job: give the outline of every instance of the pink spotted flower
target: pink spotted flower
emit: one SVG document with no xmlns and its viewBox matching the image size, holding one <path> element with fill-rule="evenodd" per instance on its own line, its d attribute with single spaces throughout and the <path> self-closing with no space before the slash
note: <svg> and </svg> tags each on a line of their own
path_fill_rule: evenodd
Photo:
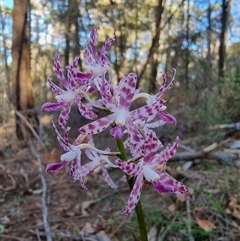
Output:
<svg viewBox="0 0 240 241">
<path fill-rule="evenodd" d="M 168 146 L 159 153 L 158 152 L 158 142 L 156 137 L 153 131 L 148 131 L 143 148 L 144 157 L 136 164 L 132 162 L 126 162 L 119 159 L 116 162 L 120 169 L 122 169 L 124 172 L 132 177 L 136 177 L 135 183 L 132 190 L 126 206 L 122 214 L 129 215 L 136 206 L 140 198 L 141 193 L 145 183 L 151 183 L 155 191 L 159 193 L 165 192 L 169 192 L 177 194 L 187 194 L 188 190 L 185 186 L 176 180 L 165 172 L 165 166 L 167 162 L 176 152 L 179 142 L 178 137 L 173 144 Z"/>
<path fill-rule="evenodd" d="M 128 129 L 127 134 L 132 138 L 136 137 L 137 139 L 133 141 L 138 142 L 138 138 L 136 134 L 135 136 L 136 129 L 134 125 L 134 121 L 138 119 L 146 119 L 160 111 L 163 106 L 163 102 L 161 101 L 157 102 L 152 105 L 147 105 L 139 108 L 131 112 L 130 109 L 136 90 L 137 75 L 133 72 L 122 78 L 117 87 L 113 85 L 104 79 L 102 79 L 100 92 L 102 97 L 102 102 L 104 106 L 113 113 L 105 117 L 99 119 L 78 129 L 81 134 L 88 134 L 93 135 L 101 132 L 112 124 L 113 128 L 111 129 L 110 134 L 116 139 L 121 138 L 124 134 L 123 127 Z"/>
<path fill-rule="evenodd" d="M 54 70 L 56 74 L 58 79 L 62 85 L 66 90 L 62 89 L 53 83 L 49 77 L 48 81 L 51 89 L 56 95 L 55 99 L 56 97 L 57 103 L 46 103 L 42 105 L 42 110 L 49 111 L 55 111 L 61 109 L 58 121 L 61 128 L 64 129 L 65 126 L 69 117 L 69 114 L 71 110 L 71 105 L 76 104 L 80 112 L 83 116 L 89 119 L 96 119 L 97 115 L 89 107 L 82 103 L 82 98 L 86 95 L 85 91 L 87 90 L 88 83 L 91 78 L 91 73 L 83 73 L 77 70 L 79 57 L 76 57 L 68 67 L 67 65 L 68 81 L 64 76 L 60 64 L 60 56 L 59 54 L 55 57 L 54 64 Z"/>
<path fill-rule="evenodd" d="M 146 100 L 147 105 L 151 105 L 159 101 L 161 101 L 163 105 L 161 111 L 157 112 L 148 118 L 145 123 L 146 127 L 151 128 L 156 128 L 161 126 L 165 124 L 166 123 L 170 123 L 174 125 L 176 125 L 177 122 L 174 116 L 173 116 L 163 111 L 167 108 L 166 107 L 165 105 L 166 101 L 161 99 L 164 93 L 165 93 L 173 86 L 175 79 L 176 74 L 176 70 L 174 68 L 174 74 L 170 82 L 166 87 L 167 82 L 167 78 L 166 74 L 162 74 L 162 82 L 160 85 L 158 93 L 155 95 L 151 95 L 147 93 L 141 93 L 137 94 L 134 96 L 134 100 L 138 99 L 139 98 L 145 98 Z M 157 117 L 157 120 L 154 118 Z"/>
<path fill-rule="evenodd" d="M 60 158 L 61 162 L 57 163 L 52 163 L 46 166 L 46 172 L 51 172 L 58 171 L 64 168 L 68 165 L 70 165 L 70 174 L 74 182 L 75 181 L 79 181 L 83 189 L 87 189 L 82 178 L 89 174 L 97 167 L 106 162 L 110 164 L 110 161 L 106 158 L 101 155 L 116 155 L 119 153 L 109 152 L 109 150 L 103 151 L 99 150 L 95 147 L 91 137 L 87 135 L 81 135 L 75 140 L 73 144 L 69 143 L 68 139 L 68 135 L 70 128 L 65 128 L 63 137 L 59 132 L 56 127 L 54 122 L 52 121 L 53 126 L 55 131 L 57 135 L 57 138 L 62 148 L 65 152 Z M 103 166 L 102 169 L 103 175 L 109 186 L 116 189 L 116 187 Z M 82 165 L 81 160 L 82 150 L 84 150 L 87 155 L 92 161 L 88 164 Z M 111 167 L 118 167 L 112 164 Z"/>
<path fill-rule="evenodd" d="M 103 76 L 107 71 L 110 77 L 109 79 L 111 80 L 112 74 L 112 70 L 109 66 L 110 62 L 108 57 L 108 53 L 110 48 L 112 44 L 115 40 L 114 38 L 111 38 L 106 41 L 102 47 L 100 52 L 98 52 L 97 45 L 97 31 L 100 27 L 94 27 L 91 32 L 89 40 L 88 40 L 84 50 L 84 61 L 88 71 L 92 74 L 92 80 L 93 84 L 92 86 L 92 90 L 93 92 L 95 86 L 99 91 L 100 86 L 99 88 L 98 80 L 99 82 L 101 76 Z"/>
</svg>

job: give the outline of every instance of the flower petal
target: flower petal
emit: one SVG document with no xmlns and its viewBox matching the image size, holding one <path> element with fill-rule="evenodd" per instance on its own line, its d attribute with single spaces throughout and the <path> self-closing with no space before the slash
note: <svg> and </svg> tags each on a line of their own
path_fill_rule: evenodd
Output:
<svg viewBox="0 0 240 241">
<path fill-rule="evenodd" d="M 124 210 L 123 213 L 125 215 L 129 215 L 133 210 L 136 206 L 140 198 L 141 192 L 142 192 L 143 182 L 143 177 L 142 175 L 138 175 L 136 179 L 135 183 L 132 190 L 130 194 L 130 196 L 128 200 L 127 205 Z"/>
<path fill-rule="evenodd" d="M 66 167 L 66 165 L 70 162 L 64 161 L 63 161 L 59 163 L 54 163 L 48 164 L 46 168 L 46 172 L 58 171 L 65 167 Z"/>
<path fill-rule="evenodd" d="M 125 161 L 123 161 L 119 159 L 115 161 L 117 162 L 116 163 L 122 171 L 123 171 L 127 174 L 131 176 L 135 176 L 140 175 L 138 174 L 142 171 L 142 167 L 134 163 L 129 163 Z"/>
<path fill-rule="evenodd" d="M 152 161 L 152 164 L 157 167 L 157 166 L 161 166 L 165 163 L 171 158 L 174 156 L 177 150 L 179 143 L 179 139 L 177 136 L 176 139 L 174 142 L 175 143 L 170 144 L 163 150 L 158 154 L 156 156 Z"/>
<path fill-rule="evenodd" d="M 112 44 L 115 40 L 114 38 L 111 38 L 107 40 L 102 47 L 100 54 L 100 59 L 99 57 L 100 63 L 103 67 L 104 67 L 108 65 L 109 63 L 108 52 Z"/>
<path fill-rule="evenodd" d="M 101 118 L 95 121 L 83 126 L 77 130 L 82 134 L 89 134 L 91 135 L 99 133 L 106 129 L 110 124 L 114 121 L 115 117 L 112 113 L 111 115 Z"/>
<path fill-rule="evenodd" d="M 65 93 L 65 90 L 62 89 L 55 84 L 51 81 L 52 77 L 51 76 L 48 80 L 48 81 L 50 88 L 55 94 L 60 95 Z"/>
<path fill-rule="evenodd" d="M 128 134 L 128 137 L 124 144 L 130 151 L 133 157 L 134 156 L 142 155 L 144 154 L 144 150 L 143 148 L 145 140 L 136 127 L 132 122 L 131 120 L 128 120 L 126 126 Z"/>
<path fill-rule="evenodd" d="M 94 169 L 98 167 L 100 164 L 98 161 L 92 161 L 86 164 L 82 165 L 81 170 L 82 177 L 84 177 L 90 174 L 94 171 Z"/>
<path fill-rule="evenodd" d="M 88 43 L 88 47 L 90 48 L 91 52 L 91 53 L 96 61 L 98 62 L 99 60 L 97 48 L 96 46 L 97 42 L 97 32 L 99 28 L 98 26 L 97 26 L 93 28 L 90 34 L 90 37 Z"/>
<path fill-rule="evenodd" d="M 133 97 L 135 93 L 135 91 L 137 80 L 137 76 L 135 73 L 131 73 L 129 74 L 120 81 L 124 83 L 119 84 L 122 86 L 120 98 L 120 104 L 121 108 L 127 109 L 127 111 L 130 107 L 132 103 Z"/>
<path fill-rule="evenodd" d="M 86 105 L 82 104 L 81 100 L 79 100 L 78 99 L 77 104 L 79 111 L 82 115 L 84 117 L 88 119 L 91 119 L 92 120 L 97 118 L 98 117 L 97 114 L 96 114 L 85 106 Z"/>
<path fill-rule="evenodd" d="M 187 194 L 188 192 L 188 191 L 187 187 L 182 184 L 178 181 L 173 178 L 173 177 L 166 173 L 161 173 L 159 174 L 160 178 L 158 181 L 153 182 L 153 187 L 156 192 L 160 193 L 164 192 L 168 192 L 178 194 Z"/>
<path fill-rule="evenodd" d="M 64 138 L 62 137 L 57 128 L 52 118 L 52 124 L 54 129 L 57 136 L 57 140 L 58 140 L 60 145 L 65 152 L 71 151 L 70 150 L 70 149 L 67 137 L 68 137 L 68 133 L 70 129 L 71 128 L 65 128 L 64 131 Z"/>
<path fill-rule="evenodd" d="M 176 118 L 171 115 L 163 112 L 159 112 L 158 114 L 161 120 L 163 120 L 165 122 L 172 123 L 170 124 L 176 125 L 177 123 Z"/>
<path fill-rule="evenodd" d="M 58 79 L 61 83 L 67 90 L 69 89 L 69 85 L 63 74 L 62 69 L 61 71 L 60 60 L 60 54 L 57 54 L 54 61 L 54 66 L 53 68 L 56 74 Z"/>
<path fill-rule="evenodd" d="M 116 98 L 116 96 L 112 94 L 112 90 L 113 91 L 111 83 L 105 79 L 105 77 L 103 74 L 101 81 L 100 93 L 102 97 L 103 104 L 110 110 L 114 112 L 115 111 L 117 107 L 117 103 L 114 103 L 114 98 Z"/>
<path fill-rule="evenodd" d="M 66 103 L 66 104 L 62 106 L 62 109 L 59 116 L 58 120 L 59 126 L 63 129 L 64 129 L 69 118 L 70 110 L 71 112 L 71 107 L 72 103 Z"/>
<path fill-rule="evenodd" d="M 144 163 L 150 163 L 156 154 L 159 149 L 159 141 L 157 137 L 155 132 L 151 130 L 148 130 L 147 134 L 145 138 L 144 149 Z"/>
<path fill-rule="evenodd" d="M 44 103 L 41 108 L 41 110 L 50 111 L 55 111 L 59 109 L 64 106 L 64 103 L 63 102 L 51 103 L 47 102 L 49 103 Z"/>
<path fill-rule="evenodd" d="M 72 161 L 71 166 L 70 173 L 73 180 L 74 181 L 75 181 L 79 180 L 81 185 L 83 189 L 87 190 L 87 188 L 85 184 L 84 183 L 82 174 L 81 165 L 81 153 L 79 150 L 79 154 L 77 158 Z"/>
<path fill-rule="evenodd" d="M 104 178 L 104 179 L 110 187 L 114 189 L 117 188 L 117 185 L 114 183 L 107 170 L 104 166 L 104 165 L 103 161 L 101 164 L 102 174 Z"/>
<path fill-rule="evenodd" d="M 75 57 L 73 61 L 72 61 L 70 65 L 67 66 L 68 73 L 68 77 L 69 87 L 71 90 L 75 90 L 77 86 L 77 79 L 78 65 L 79 57 L 77 57 L 79 56 Z"/>
</svg>

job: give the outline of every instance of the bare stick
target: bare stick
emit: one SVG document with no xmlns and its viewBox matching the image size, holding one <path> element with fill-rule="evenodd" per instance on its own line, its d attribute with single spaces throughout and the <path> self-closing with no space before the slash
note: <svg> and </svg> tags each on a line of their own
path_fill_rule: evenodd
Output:
<svg viewBox="0 0 240 241">
<path fill-rule="evenodd" d="M 15 109 L 14 108 L 16 115 L 17 115 L 24 121 L 33 134 L 34 136 L 37 140 L 43 149 L 45 146 L 45 145 L 38 134 L 37 133 L 32 126 L 27 120 L 20 112 Z"/>
<path fill-rule="evenodd" d="M 28 241 L 28 239 L 15 237 L 10 235 L 0 234 L 0 237 L 5 238 L 9 240 L 24 241 Z"/>
<path fill-rule="evenodd" d="M 189 237 L 189 241 L 194 241 L 194 237 L 192 235 L 191 221 L 191 217 L 190 202 L 190 198 L 188 195 L 186 198 L 186 202 L 187 214 L 188 222 L 185 224 L 187 224 L 187 228 Z"/>
<path fill-rule="evenodd" d="M 39 165 L 39 173 L 41 178 L 42 188 L 42 196 L 41 198 L 42 208 L 43 222 L 44 228 L 46 235 L 47 241 L 52 241 L 52 238 L 50 226 L 48 222 L 48 209 L 46 204 L 47 196 L 47 184 L 44 176 L 42 166 L 42 162 L 39 153 L 36 152 L 33 146 L 31 140 L 29 143 L 32 154 L 37 160 Z"/>
</svg>

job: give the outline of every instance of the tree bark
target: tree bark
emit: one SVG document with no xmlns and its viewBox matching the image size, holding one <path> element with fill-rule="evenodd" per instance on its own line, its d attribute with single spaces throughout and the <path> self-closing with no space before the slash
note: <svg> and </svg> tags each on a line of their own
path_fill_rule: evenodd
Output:
<svg viewBox="0 0 240 241">
<path fill-rule="evenodd" d="M 156 89 L 156 80 L 158 64 L 158 52 L 160 36 L 161 26 L 161 22 L 163 10 L 163 2 L 164 1 L 160 0 L 158 1 L 158 5 L 156 9 L 156 13 L 155 18 L 156 22 L 155 26 L 156 26 L 155 30 L 155 34 L 152 41 L 152 44 L 149 51 L 148 58 L 142 69 L 142 70 L 139 75 L 137 86 L 139 86 L 139 83 L 141 79 L 145 72 L 146 68 L 149 63 L 151 63 L 151 70 L 149 88 L 149 93 L 153 93 Z"/>
<path fill-rule="evenodd" d="M 80 17 L 79 10 L 80 0 L 69 0 L 68 3 L 68 10 L 66 16 L 66 20 L 65 24 L 66 28 L 65 33 L 65 38 L 66 44 L 64 54 L 65 61 L 65 65 L 69 65 L 70 53 L 72 53 L 72 58 L 76 57 L 76 56 L 80 55 L 79 32 L 79 25 L 78 21 L 79 15 Z M 79 65 L 81 69 L 82 67 L 81 58 L 80 60 L 79 58 Z M 66 68 L 65 70 L 65 74 L 67 74 Z"/>
<path fill-rule="evenodd" d="M 33 110 L 34 106 L 34 102 L 32 84 L 30 77 L 30 48 L 29 25 L 29 21 L 28 11 L 30 8 L 29 0 L 14 0 L 13 17 L 13 28 L 12 51 L 12 59 L 13 59 L 11 72 L 12 74 L 13 86 L 13 90 L 11 98 L 15 107 L 17 111 L 21 112 L 26 118 L 29 123 L 33 126 L 36 131 L 38 131 L 39 122 L 37 115 Z M 25 122 L 16 115 L 16 134 L 19 139 L 25 139 L 31 135 L 30 131 Z"/>
<path fill-rule="evenodd" d="M 222 25 L 220 34 L 219 38 L 220 42 L 219 51 L 219 59 L 218 63 L 219 73 L 219 79 L 222 80 L 223 80 L 224 76 L 225 63 L 226 55 L 226 47 L 227 29 L 229 19 L 230 11 L 231 0 L 222 0 L 222 10 L 221 23 Z"/>
</svg>

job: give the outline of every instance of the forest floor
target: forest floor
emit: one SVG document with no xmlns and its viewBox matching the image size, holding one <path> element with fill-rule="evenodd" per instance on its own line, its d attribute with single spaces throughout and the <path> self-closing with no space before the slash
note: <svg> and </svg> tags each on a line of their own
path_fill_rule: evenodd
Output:
<svg viewBox="0 0 240 241">
<path fill-rule="evenodd" d="M 118 185 L 118 189 L 114 191 L 108 187 L 102 177 L 101 172 L 96 172 L 84 179 L 89 190 L 83 190 L 78 183 L 71 180 L 68 169 L 62 170 L 57 173 L 45 173 L 44 169 L 48 163 L 57 162 L 62 153 L 51 124 L 50 116 L 42 116 L 44 129 L 48 136 L 45 142 L 47 148 L 41 150 L 35 141 L 31 141 L 36 153 L 24 143 L 15 141 L 13 118 L 5 124 L 1 124 L 0 169 L 0 241 L 15 240 L 21 241 L 42 240 L 47 240 L 46 222 L 50 227 L 54 240 L 111 241 L 122 241 L 139 240 L 138 229 L 135 212 L 127 217 L 120 214 L 126 204 L 129 193 L 127 184 L 120 181 L 122 174 L 119 170 L 108 170 L 111 176 Z M 177 196 L 170 194 L 156 194 L 150 185 L 144 189 L 141 198 L 142 204 L 146 219 L 149 241 L 189 241 L 235 241 L 240 240 L 240 165 L 239 161 L 240 149 L 240 131 L 232 129 L 222 129 L 210 130 L 206 133 L 197 134 L 191 129 L 179 121 L 178 127 L 164 127 L 164 132 L 158 131 L 159 137 L 165 145 L 171 142 L 177 135 L 182 139 L 176 158 L 169 161 L 166 171 L 183 183 L 189 188 L 189 194 L 185 196 Z M 101 146 L 108 146 L 114 149 L 111 137 L 101 136 L 98 140 Z M 48 207 L 48 220 L 42 221 Z M 70 135 L 76 134 L 73 129 Z"/>
</svg>

